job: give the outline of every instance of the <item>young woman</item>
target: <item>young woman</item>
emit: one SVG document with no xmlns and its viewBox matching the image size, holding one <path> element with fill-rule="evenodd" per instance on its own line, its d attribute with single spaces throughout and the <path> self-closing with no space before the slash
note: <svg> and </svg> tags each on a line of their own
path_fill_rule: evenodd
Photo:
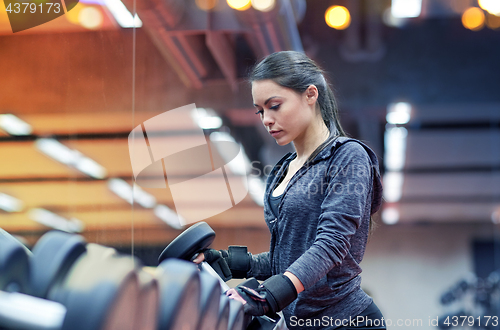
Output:
<svg viewBox="0 0 500 330">
<path fill-rule="evenodd" d="M 264 281 L 255 291 L 244 286 L 229 290 L 227 296 L 243 302 L 247 313 L 254 315 L 283 311 L 287 325 L 290 329 L 331 329 L 344 328 L 385 329 L 382 315 L 372 299 L 360 287 L 360 263 L 363 257 L 370 227 L 371 215 L 380 208 L 382 191 L 376 155 L 364 144 L 354 139 L 347 138 L 338 120 L 336 101 L 321 69 L 310 59 L 300 52 L 287 51 L 271 54 L 255 66 L 250 76 L 254 106 L 265 127 L 279 145 L 293 144 L 296 152 L 287 154 L 277 163 L 267 179 L 264 201 L 265 220 L 271 233 L 270 252 L 252 255 L 241 247 L 229 247 L 228 251 L 208 250 L 194 262 L 204 259 L 210 262 L 221 257 L 228 265 L 234 277 L 254 277 Z"/>
</svg>

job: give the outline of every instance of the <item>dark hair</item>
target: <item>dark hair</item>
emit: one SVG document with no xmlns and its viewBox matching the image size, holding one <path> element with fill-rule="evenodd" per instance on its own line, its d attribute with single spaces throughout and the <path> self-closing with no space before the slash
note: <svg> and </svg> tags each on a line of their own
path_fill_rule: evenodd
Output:
<svg viewBox="0 0 500 330">
<path fill-rule="evenodd" d="M 265 58 L 254 67 L 249 76 L 249 82 L 269 79 L 282 86 L 293 90 L 301 94 L 311 85 L 315 85 L 318 90 L 318 103 L 323 120 L 330 131 L 333 135 L 347 136 L 346 135 L 338 119 L 338 106 L 333 92 L 326 80 L 323 71 L 317 64 L 303 53 L 294 51 L 282 51 L 271 54 Z"/>
</svg>

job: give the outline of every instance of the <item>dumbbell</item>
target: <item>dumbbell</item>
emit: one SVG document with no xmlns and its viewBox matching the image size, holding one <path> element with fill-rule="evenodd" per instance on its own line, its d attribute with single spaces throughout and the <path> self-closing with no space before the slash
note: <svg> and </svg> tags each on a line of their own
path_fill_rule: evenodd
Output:
<svg viewBox="0 0 500 330">
<path fill-rule="evenodd" d="M 164 260 L 173 258 L 191 261 L 195 255 L 210 246 L 215 238 L 215 233 L 209 225 L 204 222 L 199 222 L 183 232 L 172 241 L 161 253 L 158 260 L 161 264 Z M 243 329 L 243 320 L 244 316 L 242 303 L 229 301 L 228 327 L 225 329 L 234 330 L 239 330 Z M 202 262 L 200 265 L 201 270 L 209 274 L 218 280 L 224 294 L 230 287 L 224 282 L 208 263 Z M 205 305 L 200 307 L 202 311 L 207 309 L 206 302 Z"/>
<path fill-rule="evenodd" d="M 215 239 L 215 233 L 211 227 L 205 222 L 199 222 L 187 229 L 174 239 L 161 253 L 158 259 L 160 263 L 164 260 L 170 258 L 176 258 L 191 261 L 196 255 L 209 247 Z M 233 313 L 231 313 L 228 322 L 228 329 L 233 329 L 240 328 L 247 324 L 245 317 L 242 311 L 242 305 L 238 302 L 230 298 L 230 303 Z M 207 272 L 218 279 L 225 294 L 229 287 L 207 262 L 200 262 L 200 269 Z M 273 327 L 278 323 L 280 318 L 277 314 L 275 319 L 267 316 L 253 318 L 258 320 L 261 325 L 261 329 Z M 232 328 L 233 325 L 237 328 Z"/>
<path fill-rule="evenodd" d="M 7 292 L 14 292 L 29 293 L 29 257 L 27 252 L 20 242 L 19 242 L 13 237 L 6 233 L 2 233 L 0 236 L 0 290 Z"/>
<path fill-rule="evenodd" d="M 51 301 L 23 294 L 0 292 L 0 327 L 7 329 L 49 329 L 53 330 L 100 329 L 133 329 L 135 320 L 136 302 L 139 295 L 136 261 L 131 258 L 116 256 L 114 250 L 85 243 L 81 237 L 59 232 L 50 232 L 42 237 L 36 245 L 30 262 L 32 271 L 30 277 L 32 283 L 30 291 L 38 296 L 55 300 Z M 28 277 L 28 272 L 17 272 L 18 278 Z M 0 273 L 0 278 L 5 278 L 4 273 Z M 151 329 L 157 328 L 155 322 Z M 23 281 L 15 279 L 14 283 Z M 157 310 L 154 305 L 152 310 Z"/>
</svg>

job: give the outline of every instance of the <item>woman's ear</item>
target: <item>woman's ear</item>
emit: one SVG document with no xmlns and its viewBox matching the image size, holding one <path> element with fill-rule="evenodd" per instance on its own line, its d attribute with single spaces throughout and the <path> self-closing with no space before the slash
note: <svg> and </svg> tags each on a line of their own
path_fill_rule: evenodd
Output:
<svg viewBox="0 0 500 330">
<path fill-rule="evenodd" d="M 305 92 L 306 99 L 308 103 L 308 104 L 312 105 L 313 104 L 317 101 L 318 95 L 318 91 L 315 85 L 309 85 Z"/>
</svg>

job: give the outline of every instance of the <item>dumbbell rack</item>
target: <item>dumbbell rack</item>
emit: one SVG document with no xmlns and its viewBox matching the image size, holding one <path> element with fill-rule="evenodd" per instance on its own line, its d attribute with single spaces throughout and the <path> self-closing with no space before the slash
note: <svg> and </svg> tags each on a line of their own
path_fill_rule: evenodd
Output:
<svg viewBox="0 0 500 330">
<path fill-rule="evenodd" d="M 222 294 L 230 288 L 207 263 L 199 268 L 192 262 L 176 259 L 168 259 L 161 262 L 158 267 L 145 267 L 134 257 L 120 254 L 114 249 L 86 242 L 81 236 L 55 231 L 51 231 L 41 237 L 31 252 L 13 237 L 0 234 L 0 329 L 51 330 L 178 330 L 215 330 L 243 330 L 250 321 L 244 314 L 242 304 Z"/>
</svg>

